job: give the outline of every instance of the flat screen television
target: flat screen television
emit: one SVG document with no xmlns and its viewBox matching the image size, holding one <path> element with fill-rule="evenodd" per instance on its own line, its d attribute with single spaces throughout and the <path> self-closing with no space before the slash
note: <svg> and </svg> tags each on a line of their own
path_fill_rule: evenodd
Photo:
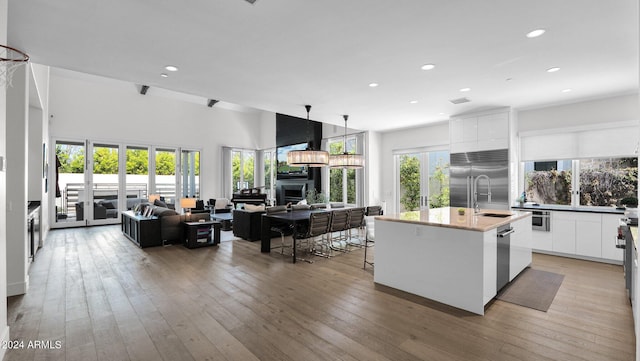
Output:
<svg viewBox="0 0 640 361">
<path fill-rule="evenodd" d="M 290 151 L 299 150 L 303 150 L 307 149 L 307 142 L 303 143 L 289 145 L 277 147 L 277 174 L 278 178 L 308 178 L 308 167 L 304 166 L 290 166 L 287 162 L 287 153 Z"/>
</svg>

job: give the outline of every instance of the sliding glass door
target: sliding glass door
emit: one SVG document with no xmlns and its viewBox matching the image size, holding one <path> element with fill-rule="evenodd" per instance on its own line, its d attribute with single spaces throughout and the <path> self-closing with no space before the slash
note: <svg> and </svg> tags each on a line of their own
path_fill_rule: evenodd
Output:
<svg viewBox="0 0 640 361">
<path fill-rule="evenodd" d="M 85 162 L 86 146 L 84 142 L 64 141 L 57 141 L 55 144 L 55 155 L 58 161 L 51 164 L 57 164 L 55 182 L 55 221 L 52 225 L 53 228 L 58 225 L 71 226 L 77 226 L 84 225 L 86 216 L 85 208 L 87 201 L 85 170 Z"/>
<path fill-rule="evenodd" d="M 409 151 L 405 153 L 399 152 L 394 155 L 396 167 L 396 208 L 399 212 L 414 211 L 449 206 L 449 151 L 433 150 L 435 151 Z"/>
<path fill-rule="evenodd" d="M 155 180 L 154 194 L 158 194 L 165 203 L 170 204 L 176 204 L 178 179 L 176 177 L 176 149 L 158 148 L 155 151 Z"/>
<path fill-rule="evenodd" d="M 96 144 L 89 143 L 89 148 L 93 157 L 89 160 L 91 165 L 91 172 L 87 174 L 87 178 L 91 180 L 87 200 L 92 207 L 92 216 L 86 224 L 114 224 L 120 222 L 119 213 L 119 205 L 121 197 L 119 175 L 120 171 L 119 146 L 112 144 Z M 86 214 L 84 219 L 89 219 Z"/>
</svg>

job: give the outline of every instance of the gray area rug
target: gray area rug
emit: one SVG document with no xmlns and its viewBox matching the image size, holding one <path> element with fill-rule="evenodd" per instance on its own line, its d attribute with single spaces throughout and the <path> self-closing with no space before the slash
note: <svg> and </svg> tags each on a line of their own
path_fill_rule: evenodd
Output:
<svg viewBox="0 0 640 361">
<path fill-rule="evenodd" d="M 527 268 L 507 286 L 503 289 L 497 297 L 497 299 L 530 308 L 546 312 L 554 300 L 555 296 L 563 281 L 564 275 L 554 273 L 550 272 Z"/>
</svg>

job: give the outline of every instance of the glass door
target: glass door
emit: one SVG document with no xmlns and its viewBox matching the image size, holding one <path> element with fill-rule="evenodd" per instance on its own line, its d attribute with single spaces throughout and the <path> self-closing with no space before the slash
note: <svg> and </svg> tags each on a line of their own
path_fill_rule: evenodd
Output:
<svg viewBox="0 0 640 361">
<path fill-rule="evenodd" d="M 115 224 L 120 222 L 119 216 L 120 192 L 119 166 L 120 162 L 119 155 L 119 145 L 107 144 L 89 143 L 89 148 L 92 155 L 91 159 L 89 159 L 91 172 L 87 173 L 87 178 L 90 179 L 88 197 L 87 201 L 92 204 L 93 214 L 86 224 Z"/>
<path fill-rule="evenodd" d="M 86 146 L 84 142 L 58 140 L 55 144 L 56 167 L 55 188 L 55 219 L 51 224 L 51 228 L 75 227 L 87 224 L 85 220 L 92 216 L 92 209 L 87 209 L 88 197 L 86 190 L 85 163 Z"/>
<path fill-rule="evenodd" d="M 401 212 L 423 210 L 431 208 L 449 207 L 449 151 L 435 151 L 420 151 L 395 154 L 396 174 L 396 211 Z"/>
<path fill-rule="evenodd" d="M 177 196 L 176 161 L 176 149 L 159 149 L 155 149 L 155 184 L 154 193 L 159 195 L 161 200 L 167 204 L 176 204 Z"/>
<path fill-rule="evenodd" d="M 133 210 L 137 204 L 148 199 L 149 179 L 149 150 L 147 147 L 135 146 L 126 146 L 126 175 L 125 179 L 126 191 L 126 210 Z"/>
</svg>

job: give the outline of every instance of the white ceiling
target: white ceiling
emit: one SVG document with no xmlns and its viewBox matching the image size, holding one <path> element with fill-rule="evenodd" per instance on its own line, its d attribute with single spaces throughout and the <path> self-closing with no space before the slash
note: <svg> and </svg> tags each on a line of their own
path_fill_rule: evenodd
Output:
<svg viewBox="0 0 640 361">
<path fill-rule="evenodd" d="M 253 6 L 244 0 L 135 1 L 129 0 L 9 0 L 8 32 L 9 44 L 27 52 L 36 63 L 119 79 L 275 112 L 305 117 L 304 103 L 313 105 L 310 118 L 343 126 L 342 114 L 349 114 L 349 128 L 381 130 L 419 125 L 446 119 L 451 115 L 489 107 L 506 106 L 525 108 L 638 91 L 639 12 L 637 0 L 442 0 L 258 0 Z M 524 34 L 539 27 L 548 30 L 542 37 L 528 39 Z M 163 67 L 169 64 L 179 66 L 179 71 L 162 78 Z M 463 96 L 472 99 L 470 103 L 455 105 L 448 101 Z M 435 70 L 423 71 L 420 67 L 427 63 L 436 64 Z M 561 67 L 560 72 L 545 72 L 550 67 Z M 381 84 L 374 89 L 367 85 L 373 82 Z M 459 92 L 464 87 L 472 88 L 468 93 Z"/>
</svg>

